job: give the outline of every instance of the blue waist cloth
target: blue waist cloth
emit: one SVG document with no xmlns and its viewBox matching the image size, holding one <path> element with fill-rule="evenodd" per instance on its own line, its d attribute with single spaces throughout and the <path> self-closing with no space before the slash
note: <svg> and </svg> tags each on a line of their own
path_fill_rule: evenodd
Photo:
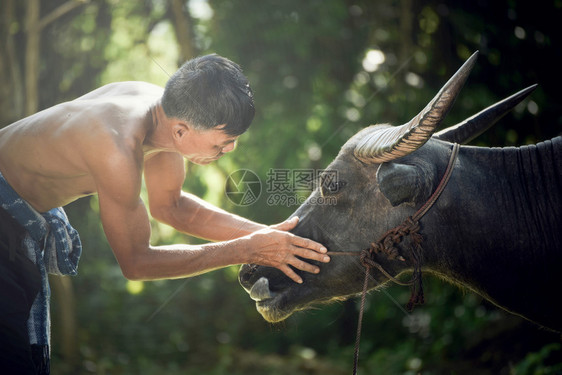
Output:
<svg viewBox="0 0 562 375">
<path fill-rule="evenodd" d="M 30 344 L 49 345 L 50 337 L 50 316 L 49 307 L 50 291 L 47 274 L 68 275 L 76 275 L 78 263 L 81 254 L 82 248 L 78 233 L 70 224 L 63 208 L 56 208 L 44 213 L 39 213 L 16 193 L 0 172 L 0 204 L 27 232 L 22 245 L 28 258 L 37 265 L 41 275 L 42 283 L 41 289 L 32 306 L 28 323 L 28 328 L 30 340 Z"/>
</svg>

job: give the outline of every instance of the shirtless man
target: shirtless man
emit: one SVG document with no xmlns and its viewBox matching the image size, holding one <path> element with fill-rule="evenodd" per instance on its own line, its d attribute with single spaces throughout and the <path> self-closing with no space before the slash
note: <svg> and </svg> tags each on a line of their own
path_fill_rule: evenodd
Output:
<svg viewBox="0 0 562 375">
<path fill-rule="evenodd" d="M 139 82 L 125 82 L 106 85 L 72 101 L 60 104 L 23 119 L 0 130 L 0 171 L 8 185 L 38 213 L 44 213 L 54 208 L 63 206 L 81 197 L 98 194 L 100 215 L 106 236 L 125 277 L 134 280 L 146 280 L 189 277 L 223 267 L 245 263 L 254 263 L 278 268 L 298 284 L 303 281 L 294 269 L 314 273 L 320 269 L 298 258 L 322 262 L 330 261 L 322 244 L 287 233 L 297 224 L 298 218 L 268 227 L 223 211 L 181 190 L 185 177 L 184 158 L 196 164 L 208 164 L 234 149 L 238 136 L 248 128 L 254 116 L 253 97 L 247 81 L 237 65 L 217 55 L 209 55 L 189 61 L 170 78 L 165 90 L 155 85 Z M 143 172 L 148 194 L 148 203 L 152 216 L 182 232 L 217 242 L 197 245 L 150 246 L 150 225 L 146 208 L 139 196 Z M 0 348 L 0 356 L 14 358 L 3 344 Z M 0 283 L 0 292 L 8 287 Z"/>
</svg>

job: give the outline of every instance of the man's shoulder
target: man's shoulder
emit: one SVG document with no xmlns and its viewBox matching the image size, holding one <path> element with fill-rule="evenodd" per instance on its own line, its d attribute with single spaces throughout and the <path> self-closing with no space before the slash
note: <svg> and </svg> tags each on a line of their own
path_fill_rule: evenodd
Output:
<svg viewBox="0 0 562 375">
<path fill-rule="evenodd" d="M 88 93 L 76 99 L 77 100 L 83 100 L 100 99 L 123 96 L 135 96 L 140 97 L 144 96 L 151 97 L 157 97 L 161 96 L 163 92 L 163 88 L 157 85 L 151 83 L 139 81 L 125 81 L 121 82 L 116 82 L 107 84 Z"/>
<path fill-rule="evenodd" d="M 76 111 L 80 111 L 80 116 L 76 121 L 80 123 L 95 123 L 104 128 L 111 128 L 111 130 L 124 127 L 129 129 L 129 131 L 142 128 L 151 107 L 158 103 L 164 90 L 160 87 L 146 82 L 128 81 L 126 82 L 118 82 L 105 85 L 89 93 L 70 102 L 66 103 L 69 112 Z M 118 133 L 123 133 L 120 129 Z"/>
</svg>

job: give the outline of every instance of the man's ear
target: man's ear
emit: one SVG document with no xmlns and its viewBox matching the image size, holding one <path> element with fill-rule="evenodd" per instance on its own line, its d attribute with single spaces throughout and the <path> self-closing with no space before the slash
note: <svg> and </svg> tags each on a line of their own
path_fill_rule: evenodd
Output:
<svg viewBox="0 0 562 375">
<path fill-rule="evenodd" d="M 187 124 L 183 122 L 177 122 L 172 126 L 173 136 L 175 140 L 178 141 L 182 139 L 192 131 L 192 129 L 189 124 Z"/>
</svg>

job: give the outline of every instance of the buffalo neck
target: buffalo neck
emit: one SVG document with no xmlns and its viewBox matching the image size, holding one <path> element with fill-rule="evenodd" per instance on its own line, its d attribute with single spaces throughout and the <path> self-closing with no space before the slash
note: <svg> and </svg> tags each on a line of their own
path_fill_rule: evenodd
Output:
<svg viewBox="0 0 562 375">
<path fill-rule="evenodd" d="M 508 310 L 527 314 L 531 319 L 542 320 L 544 324 L 552 324 L 548 320 L 552 313 L 539 311 L 557 299 L 553 290 L 545 290 L 544 285 L 551 285 L 559 271 L 557 265 L 562 263 L 561 225 L 562 199 L 562 136 L 531 146 L 500 148 L 462 147 L 449 185 L 436 205 L 422 221 L 424 238 L 424 263 L 427 270 L 472 290 Z M 525 290 L 531 290 L 530 294 L 537 297 L 536 301 L 521 301 L 517 295 Z"/>
</svg>

